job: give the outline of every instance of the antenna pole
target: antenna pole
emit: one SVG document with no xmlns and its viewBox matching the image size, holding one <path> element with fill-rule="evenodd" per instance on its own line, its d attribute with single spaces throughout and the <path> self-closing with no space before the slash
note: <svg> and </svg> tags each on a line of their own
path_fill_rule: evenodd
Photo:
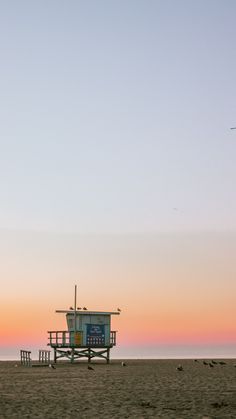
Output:
<svg viewBox="0 0 236 419">
<path fill-rule="evenodd" d="M 74 302 L 74 333 L 76 333 L 76 314 L 77 298 L 77 285 L 75 285 L 75 289 Z"/>
</svg>

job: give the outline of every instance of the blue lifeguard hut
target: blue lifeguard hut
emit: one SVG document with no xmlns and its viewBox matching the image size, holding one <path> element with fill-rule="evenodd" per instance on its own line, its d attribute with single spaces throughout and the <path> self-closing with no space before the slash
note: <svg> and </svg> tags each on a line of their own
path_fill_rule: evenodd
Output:
<svg viewBox="0 0 236 419">
<path fill-rule="evenodd" d="M 91 362 L 91 359 L 97 357 L 105 360 L 109 364 L 110 356 L 110 349 L 116 345 L 116 331 L 111 331 L 111 315 L 120 315 L 119 311 L 112 312 L 98 311 L 91 311 L 84 307 L 83 309 L 77 306 L 77 286 L 75 286 L 75 290 L 74 307 L 72 307 L 68 310 L 56 310 L 56 313 L 62 313 L 66 314 L 67 330 L 59 331 L 49 331 L 49 341 L 48 345 L 54 350 L 54 362 L 61 358 L 66 358 L 72 362 L 81 358 L 87 358 L 88 362 Z"/>
</svg>

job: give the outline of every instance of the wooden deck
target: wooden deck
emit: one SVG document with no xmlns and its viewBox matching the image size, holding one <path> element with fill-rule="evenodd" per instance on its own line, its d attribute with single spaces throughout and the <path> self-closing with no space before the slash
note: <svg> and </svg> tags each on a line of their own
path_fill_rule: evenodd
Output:
<svg viewBox="0 0 236 419">
<path fill-rule="evenodd" d="M 58 359 L 62 358 L 66 358 L 72 363 L 77 360 L 81 358 L 86 358 L 89 362 L 96 357 L 104 360 L 109 364 L 110 358 L 110 349 L 116 345 L 116 331 L 110 331 L 110 340 L 108 345 L 99 337 L 90 337 L 86 345 L 83 344 L 83 336 L 82 332 L 56 331 L 48 331 L 49 335 L 49 341 L 48 346 L 54 349 L 54 362 L 56 363 Z"/>
<path fill-rule="evenodd" d="M 108 345 L 103 342 L 100 337 L 95 337 L 91 339 L 84 345 L 82 344 L 83 340 L 83 336 L 82 332 L 56 331 L 48 331 L 49 336 L 49 340 L 48 345 L 54 348 L 58 347 L 65 348 L 89 348 L 87 347 L 100 348 L 107 347 L 111 348 L 116 345 L 116 331 L 110 331 L 110 341 Z"/>
</svg>

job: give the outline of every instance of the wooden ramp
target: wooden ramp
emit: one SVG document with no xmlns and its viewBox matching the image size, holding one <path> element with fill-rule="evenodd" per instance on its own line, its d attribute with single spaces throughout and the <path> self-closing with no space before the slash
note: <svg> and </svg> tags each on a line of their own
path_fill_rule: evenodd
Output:
<svg viewBox="0 0 236 419">
<path fill-rule="evenodd" d="M 39 351 L 39 355 L 38 360 L 34 361 L 31 357 L 31 351 L 25 350 L 20 350 L 20 361 L 22 366 L 33 367 L 49 367 L 51 364 L 50 359 L 50 355 L 51 351 L 49 350 L 44 350 L 40 349 Z"/>
</svg>

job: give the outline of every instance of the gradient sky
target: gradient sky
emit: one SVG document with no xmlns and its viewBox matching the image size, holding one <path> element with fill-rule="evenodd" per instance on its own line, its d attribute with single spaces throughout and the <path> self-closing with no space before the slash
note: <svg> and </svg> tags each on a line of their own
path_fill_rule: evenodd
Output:
<svg viewBox="0 0 236 419">
<path fill-rule="evenodd" d="M 45 345 L 47 330 L 64 327 L 64 318 L 54 314 L 55 309 L 68 307 L 73 301 L 73 287 L 77 282 L 82 303 L 93 309 L 113 309 L 121 305 L 122 315 L 114 320 L 114 327 L 120 331 L 120 353 L 125 355 L 154 356 L 204 353 L 236 355 L 235 297 L 236 203 L 235 185 L 236 173 L 236 131 L 229 128 L 236 125 L 236 51 L 236 2 L 232 0 L 165 1 L 151 0 L 21 1 L 12 0 L 0 3 L 0 247 L 1 252 L 0 275 L 1 286 L 0 303 L 0 356 L 21 346 Z"/>
</svg>

